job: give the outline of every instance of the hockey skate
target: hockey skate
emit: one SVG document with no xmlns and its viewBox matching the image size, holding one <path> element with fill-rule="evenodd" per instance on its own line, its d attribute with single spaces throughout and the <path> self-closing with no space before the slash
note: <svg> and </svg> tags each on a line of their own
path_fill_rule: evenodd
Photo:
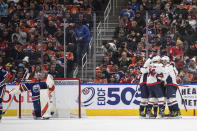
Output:
<svg viewBox="0 0 197 131">
<path fill-rule="evenodd" d="M 0 115 L 0 122 L 1 124 L 2 115 Z"/>
<path fill-rule="evenodd" d="M 151 111 L 152 110 L 148 110 L 146 115 L 146 119 L 155 119 L 154 113 L 153 115 Z"/>
<path fill-rule="evenodd" d="M 140 115 L 139 113 L 140 118 L 145 118 L 146 116 L 146 114 L 144 112 L 140 111 Z"/>
<path fill-rule="evenodd" d="M 172 111 L 168 111 L 170 112 L 167 114 L 166 113 L 164 117 L 167 118 L 171 118 L 172 114 Z"/>
<path fill-rule="evenodd" d="M 162 109 L 161 110 L 160 108 L 159 113 L 157 118 L 161 119 L 159 118 L 164 118 L 165 117 L 164 110 Z"/>
<path fill-rule="evenodd" d="M 153 112 L 155 113 L 153 114 L 156 119 L 157 116 L 157 112 Z"/>
<path fill-rule="evenodd" d="M 178 119 L 182 118 L 181 115 L 180 111 L 173 111 L 171 114 L 170 118 L 174 119 Z"/>
</svg>

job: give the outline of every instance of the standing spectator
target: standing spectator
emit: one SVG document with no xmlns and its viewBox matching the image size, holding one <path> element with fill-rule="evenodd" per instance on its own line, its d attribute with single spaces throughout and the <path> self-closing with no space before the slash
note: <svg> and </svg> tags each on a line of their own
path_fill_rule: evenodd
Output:
<svg viewBox="0 0 197 131">
<path fill-rule="evenodd" d="M 90 33 L 89 29 L 86 25 L 82 25 L 82 23 L 78 21 L 76 23 L 75 33 L 74 35 L 76 40 L 77 46 L 77 60 L 79 65 L 81 63 L 81 59 L 83 54 L 88 51 L 89 44 L 90 40 Z"/>
<path fill-rule="evenodd" d="M 46 31 L 47 30 L 49 34 L 54 35 L 54 34 L 57 30 L 57 28 L 54 22 L 53 21 L 49 21 L 49 23 L 46 27 Z"/>
<path fill-rule="evenodd" d="M 176 45 L 176 46 L 171 47 L 169 51 L 169 55 L 173 61 L 175 61 L 178 71 L 179 70 L 183 68 L 183 54 L 184 56 L 183 52 L 184 54 L 183 49 L 183 42 L 181 40 L 177 40 Z"/>
</svg>

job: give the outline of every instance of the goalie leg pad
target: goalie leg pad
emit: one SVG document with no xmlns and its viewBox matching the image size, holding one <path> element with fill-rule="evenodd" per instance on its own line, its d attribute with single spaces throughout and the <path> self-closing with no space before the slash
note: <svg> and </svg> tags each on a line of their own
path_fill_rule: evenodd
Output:
<svg viewBox="0 0 197 131">
<path fill-rule="evenodd" d="M 50 118 L 51 117 L 51 113 L 50 110 L 51 110 L 50 107 L 52 106 L 49 106 L 50 101 L 49 98 L 49 90 L 47 89 L 41 89 L 40 92 L 40 96 L 41 110 L 42 118 Z"/>
<path fill-rule="evenodd" d="M 54 88 L 53 90 L 54 86 L 54 83 L 53 76 L 49 74 L 47 77 L 46 82 L 46 83 L 50 90 L 51 89 L 53 92 Z"/>
<path fill-rule="evenodd" d="M 34 109 L 34 113 L 35 117 L 41 117 L 41 110 L 40 97 L 40 91 L 39 87 L 38 90 L 33 90 L 35 89 L 31 88 L 32 96 L 32 100 Z"/>
<path fill-rule="evenodd" d="M 5 88 L 6 90 L 5 86 L 1 86 L 3 87 L 0 87 L 0 99 L 4 99 L 3 98 L 5 92 Z"/>
<path fill-rule="evenodd" d="M 2 99 L 0 97 L 0 117 L 1 115 L 3 110 Z"/>
<path fill-rule="evenodd" d="M 5 86 L 1 86 L 3 87 L 0 87 L 0 117 L 1 115 L 3 110 L 3 106 L 2 101 L 3 103 L 3 98 L 5 91 Z"/>
</svg>

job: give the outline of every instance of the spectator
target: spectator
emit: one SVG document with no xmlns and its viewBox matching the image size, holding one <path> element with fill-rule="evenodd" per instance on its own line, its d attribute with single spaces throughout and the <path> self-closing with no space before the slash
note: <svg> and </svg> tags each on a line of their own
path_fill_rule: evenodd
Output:
<svg viewBox="0 0 197 131">
<path fill-rule="evenodd" d="M 122 52 L 122 55 L 120 59 L 119 60 L 119 67 L 121 70 L 125 71 L 129 68 L 128 67 L 131 63 L 131 58 L 130 60 L 127 56 L 127 53 L 126 52 Z"/>
<path fill-rule="evenodd" d="M 183 68 L 183 54 L 184 56 L 183 51 L 183 42 L 181 40 L 177 40 L 176 45 L 176 46 L 171 47 L 169 51 L 169 56 L 173 59 L 171 60 L 175 61 L 175 63 L 177 67 L 178 71 L 179 70 Z"/>
<path fill-rule="evenodd" d="M 194 56 L 190 61 L 188 68 L 188 72 L 192 74 L 197 74 L 197 69 L 196 58 Z"/>
<path fill-rule="evenodd" d="M 16 36 L 17 36 L 19 43 L 23 44 L 22 45 L 26 43 L 27 33 L 22 31 L 20 27 L 16 27 L 15 31 L 12 35 L 12 40 L 13 42 L 13 37 Z"/>
<path fill-rule="evenodd" d="M 105 54 L 109 53 L 108 52 L 108 51 L 112 51 L 113 52 L 117 51 L 117 48 L 115 44 L 111 42 L 104 41 L 103 44 L 104 55 Z"/>
<path fill-rule="evenodd" d="M 126 72 L 124 77 L 121 78 L 120 81 L 121 84 L 125 84 L 123 83 L 129 84 L 133 83 L 134 79 L 133 75 L 132 77 L 130 73 L 131 72 Z"/>
<path fill-rule="evenodd" d="M 194 58 L 192 57 L 197 56 L 197 46 L 196 48 L 195 44 L 190 44 L 188 49 L 187 50 L 185 54 L 187 56 L 189 56 L 189 58 Z"/>
<path fill-rule="evenodd" d="M 86 25 L 82 25 L 82 23 L 78 21 L 76 23 L 75 33 L 74 35 L 76 40 L 77 46 L 77 54 L 78 64 L 81 64 L 82 53 L 83 54 L 88 51 L 90 39 L 90 32 L 87 26 Z"/>
</svg>

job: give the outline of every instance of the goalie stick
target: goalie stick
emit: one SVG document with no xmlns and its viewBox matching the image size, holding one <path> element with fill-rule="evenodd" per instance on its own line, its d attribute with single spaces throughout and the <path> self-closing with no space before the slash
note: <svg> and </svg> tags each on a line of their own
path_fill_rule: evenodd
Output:
<svg viewBox="0 0 197 131">
<path fill-rule="evenodd" d="M 14 99 L 15 95 L 13 95 L 10 101 L 10 102 L 5 110 L 5 111 L 2 112 L 2 115 L 6 114 L 12 103 Z M 26 71 L 23 76 L 22 80 L 20 81 L 24 81 L 25 76 L 27 75 L 28 71 Z M 19 97 L 20 97 L 20 96 L 19 95 Z"/>
</svg>

